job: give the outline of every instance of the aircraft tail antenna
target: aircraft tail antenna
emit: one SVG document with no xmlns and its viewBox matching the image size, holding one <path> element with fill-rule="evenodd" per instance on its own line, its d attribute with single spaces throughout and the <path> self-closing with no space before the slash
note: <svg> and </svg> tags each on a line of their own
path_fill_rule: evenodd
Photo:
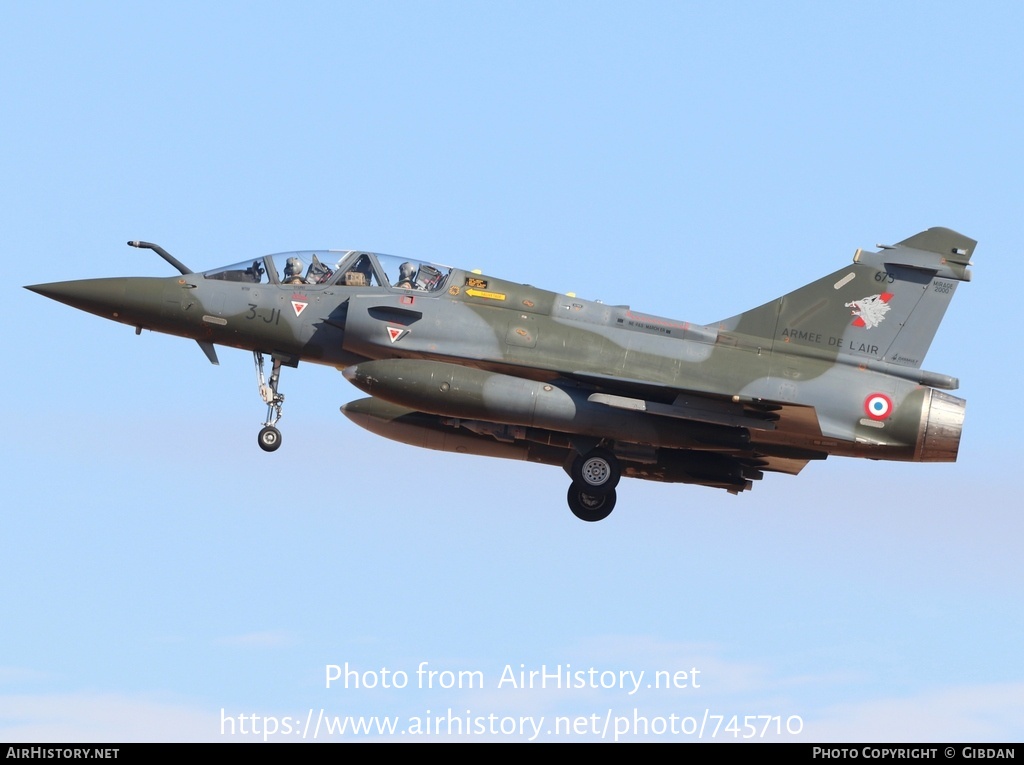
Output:
<svg viewBox="0 0 1024 765">
<path fill-rule="evenodd" d="M 171 255 L 159 245 L 143 241 L 133 240 L 127 242 L 128 245 L 137 248 L 151 249 L 155 252 L 182 274 L 186 275 L 194 272 Z"/>
</svg>

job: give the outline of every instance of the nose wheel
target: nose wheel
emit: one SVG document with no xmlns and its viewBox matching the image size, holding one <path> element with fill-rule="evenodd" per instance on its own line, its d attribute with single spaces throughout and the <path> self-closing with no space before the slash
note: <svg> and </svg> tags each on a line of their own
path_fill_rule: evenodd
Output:
<svg viewBox="0 0 1024 765">
<path fill-rule="evenodd" d="M 278 449 L 281 443 L 281 433 L 275 426 L 266 426 L 258 433 L 258 442 L 263 451 L 272 452 Z"/>
<path fill-rule="evenodd" d="M 267 452 L 272 452 L 280 448 L 282 437 L 276 425 L 282 416 L 282 407 L 285 396 L 278 391 L 278 387 L 282 363 L 280 359 L 273 357 L 269 384 L 266 383 L 264 375 L 264 358 L 262 353 L 254 350 L 254 356 L 259 392 L 263 400 L 267 405 L 267 418 L 258 435 L 258 443 L 261 449 Z"/>
</svg>

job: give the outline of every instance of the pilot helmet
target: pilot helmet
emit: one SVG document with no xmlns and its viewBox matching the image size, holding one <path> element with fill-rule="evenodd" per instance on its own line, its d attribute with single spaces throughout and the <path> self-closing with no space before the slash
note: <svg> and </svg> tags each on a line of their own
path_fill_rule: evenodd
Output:
<svg viewBox="0 0 1024 765">
<path fill-rule="evenodd" d="M 412 281 L 416 270 L 414 265 L 409 262 L 404 262 L 399 267 L 400 280 L 407 280 Z"/>
<path fill-rule="evenodd" d="M 287 259 L 284 271 L 284 276 L 286 280 L 301 275 L 303 264 L 300 258 L 292 256 Z"/>
</svg>

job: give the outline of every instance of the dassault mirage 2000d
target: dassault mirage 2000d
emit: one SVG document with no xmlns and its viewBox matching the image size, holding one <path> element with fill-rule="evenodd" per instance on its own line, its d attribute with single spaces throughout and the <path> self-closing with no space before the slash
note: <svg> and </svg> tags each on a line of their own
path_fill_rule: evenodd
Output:
<svg viewBox="0 0 1024 765">
<path fill-rule="evenodd" d="M 922 370 L 922 362 L 958 284 L 970 279 L 969 264 L 976 242 L 947 228 L 933 228 L 875 252 L 856 251 L 851 265 L 759 307 L 706 326 L 667 319 L 441 265 L 363 251 L 301 251 L 259 257 L 196 274 L 156 244 L 129 241 L 132 246 L 152 249 L 180 272 L 180 277 L 91 279 L 29 286 L 33 292 L 128 325 L 195 339 L 213 364 L 218 344 L 252 351 L 267 418 L 257 440 L 266 452 L 279 448 L 283 395 L 278 390 L 281 368 L 305 361 L 333 365 L 370 397 L 347 403 L 341 411 L 355 423 L 381 436 L 425 448 L 559 465 L 571 475 L 568 505 L 581 520 L 598 521 L 612 512 L 620 477 L 704 485 L 739 494 L 767 472 L 798 474 L 808 462 L 833 455 L 907 461 L 952 462 L 957 458 L 966 401 L 938 391 L 958 388 L 956 378 Z M 271 360 L 269 379 L 264 376 L 265 356 Z"/>
</svg>

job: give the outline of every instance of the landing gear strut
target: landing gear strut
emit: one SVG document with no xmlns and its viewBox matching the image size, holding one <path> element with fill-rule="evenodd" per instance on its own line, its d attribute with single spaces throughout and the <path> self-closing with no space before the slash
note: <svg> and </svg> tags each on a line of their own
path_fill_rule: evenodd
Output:
<svg viewBox="0 0 1024 765">
<path fill-rule="evenodd" d="M 569 470 L 572 481 L 568 492 L 567 499 L 570 509 L 576 517 L 588 522 L 594 522 L 605 519 L 614 508 L 616 501 L 615 489 L 621 477 L 621 469 L 618 460 L 612 452 L 603 448 L 594 448 L 585 454 L 577 455 Z"/>
<path fill-rule="evenodd" d="M 273 452 L 281 446 L 281 434 L 276 425 L 282 416 L 282 406 L 285 396 L 277 391 L 282 363 L 280 359 L 272 356 L 272 368 L 269 385 L 266 384 L 264 376 L 264 362 L 263 353 L 254 350 L 254 360 L 256 369 L 259 392 L 263 400 L 267 405 L 267 418 L 258 436 L 258 444 L 264 451 Z"/>
</svg>

